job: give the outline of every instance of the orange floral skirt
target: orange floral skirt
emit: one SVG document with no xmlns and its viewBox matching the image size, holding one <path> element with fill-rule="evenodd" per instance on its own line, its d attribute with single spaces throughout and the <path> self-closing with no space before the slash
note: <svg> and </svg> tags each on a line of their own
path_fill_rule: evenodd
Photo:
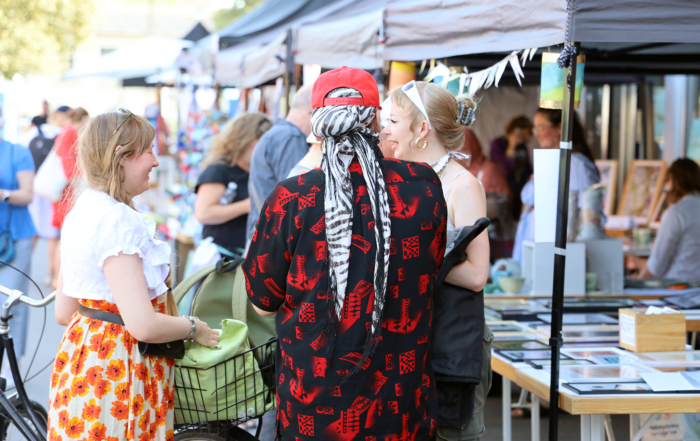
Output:
<svg viewBox="0 0 700 441">
<path fill-rule="evenodd" d="M 76 313 L 66 329 L 56 359 L 51 380 L 48 429 L 50 441 L 67 441 L 74 439 L 82 441 L 173 440 L 174 380 L 174 360 L 160 357 L 144 356 L 139 353 L 136 340 L 122 326 L 85 317 Z M 120 314 L 115 303 L 79 299 L 80 304 L 90 308 Z M 154 299 L 152 303 L 156 312 L 165 313 L 165 294 Z"/>
</svg>

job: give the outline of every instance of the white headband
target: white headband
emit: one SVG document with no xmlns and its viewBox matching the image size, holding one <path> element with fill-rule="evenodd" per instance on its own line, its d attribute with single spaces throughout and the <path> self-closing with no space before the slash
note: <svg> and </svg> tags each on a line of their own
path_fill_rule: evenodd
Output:
<svg viewBox="0 0 700 441">
<path fill-rule="evenodd" d="M 432 127 L 428 115 L 418 91 L 414 79 L 402 87 L 402 90 L 408 97 L 419 109 L 425 117 L 429 125 L 429 127 L 432 131 Z"/>
</svg>

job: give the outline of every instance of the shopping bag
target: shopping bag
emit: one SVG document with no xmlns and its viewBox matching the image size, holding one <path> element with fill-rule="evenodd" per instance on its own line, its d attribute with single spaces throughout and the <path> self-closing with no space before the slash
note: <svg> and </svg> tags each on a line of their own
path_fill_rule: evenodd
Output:
<svg viewBox="0 0 700 441">
<path fill-rule="evenodd" d="M 44 161 L 36 174 L 34 181 L 34 190 L 35 194 L 55 202 L 59 202 L 68 183 L 68 180 L 65 174 L 61 159 L 55 152 L 53 148 Z"/>
</svg>

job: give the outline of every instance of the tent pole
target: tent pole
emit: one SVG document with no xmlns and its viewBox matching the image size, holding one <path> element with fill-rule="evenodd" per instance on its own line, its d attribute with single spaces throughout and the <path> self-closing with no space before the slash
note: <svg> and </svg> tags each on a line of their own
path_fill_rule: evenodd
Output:
<svg viewBox="0 0 700 441">
<path fill-rule="evenodd" d="M 553 285 L 553 295 L 550 341 L 552 359 L 551 360 L 550 400 L 549 440 L 554 441 L 558 440 L 559 383 L 559 360 L 562 343 L 561 333 L 562 329 L 565 272 L 567 234 L 570 167 L 573 126 L 576 74 L 576 53 L 571 58 L 571 62 L 565 73 L 568 79 L 568 90 L 564 89 L 564 96 L 562 110 L 560 156 L 556 219 Z"/>
</svg>

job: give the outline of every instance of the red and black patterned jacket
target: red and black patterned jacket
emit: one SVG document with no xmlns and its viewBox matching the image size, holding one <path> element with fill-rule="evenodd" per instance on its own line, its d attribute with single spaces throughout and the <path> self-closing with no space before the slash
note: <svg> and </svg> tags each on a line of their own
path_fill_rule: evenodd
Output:
<svg viewBox="0 0 700 441">
<path fill-rule="evenodd" d="M 381 340 L 373 356 L 365 362 L 360 371 L 343 382 L 342 378 L 359 362 L 369 328 L 374 294 L 373 283 L 375 252 L 374 220 L 360 166 L 356 161 L 350 166 L 351 176 L 356 195 L 353 217 L 351 254 L 346 298 L 332 353 L 328 354 L 329 337 L 321 330 L 329 300 L 329 287 L 324 209 L 324 177 L 319 169 L 281 182 L 270 195 L 262 209 L 244 267 L 248 293 L 253 304 L 264 311 L 277 311 L 276 323 L 279 340 L 277 353 L 278 433 L 282 440 L 423 440 L 435 437 L 437 421 L 437 402 L 432 368 L 428 359 L 433 311 L 433 287 L 445 252 L 446 206 L 440 182 L 432 168 L 425 164 L 383 159 L 382 166 L 390 200 L 391 220 L 391 251 L 386 300 L 383 313 Z"/>
</svg>

